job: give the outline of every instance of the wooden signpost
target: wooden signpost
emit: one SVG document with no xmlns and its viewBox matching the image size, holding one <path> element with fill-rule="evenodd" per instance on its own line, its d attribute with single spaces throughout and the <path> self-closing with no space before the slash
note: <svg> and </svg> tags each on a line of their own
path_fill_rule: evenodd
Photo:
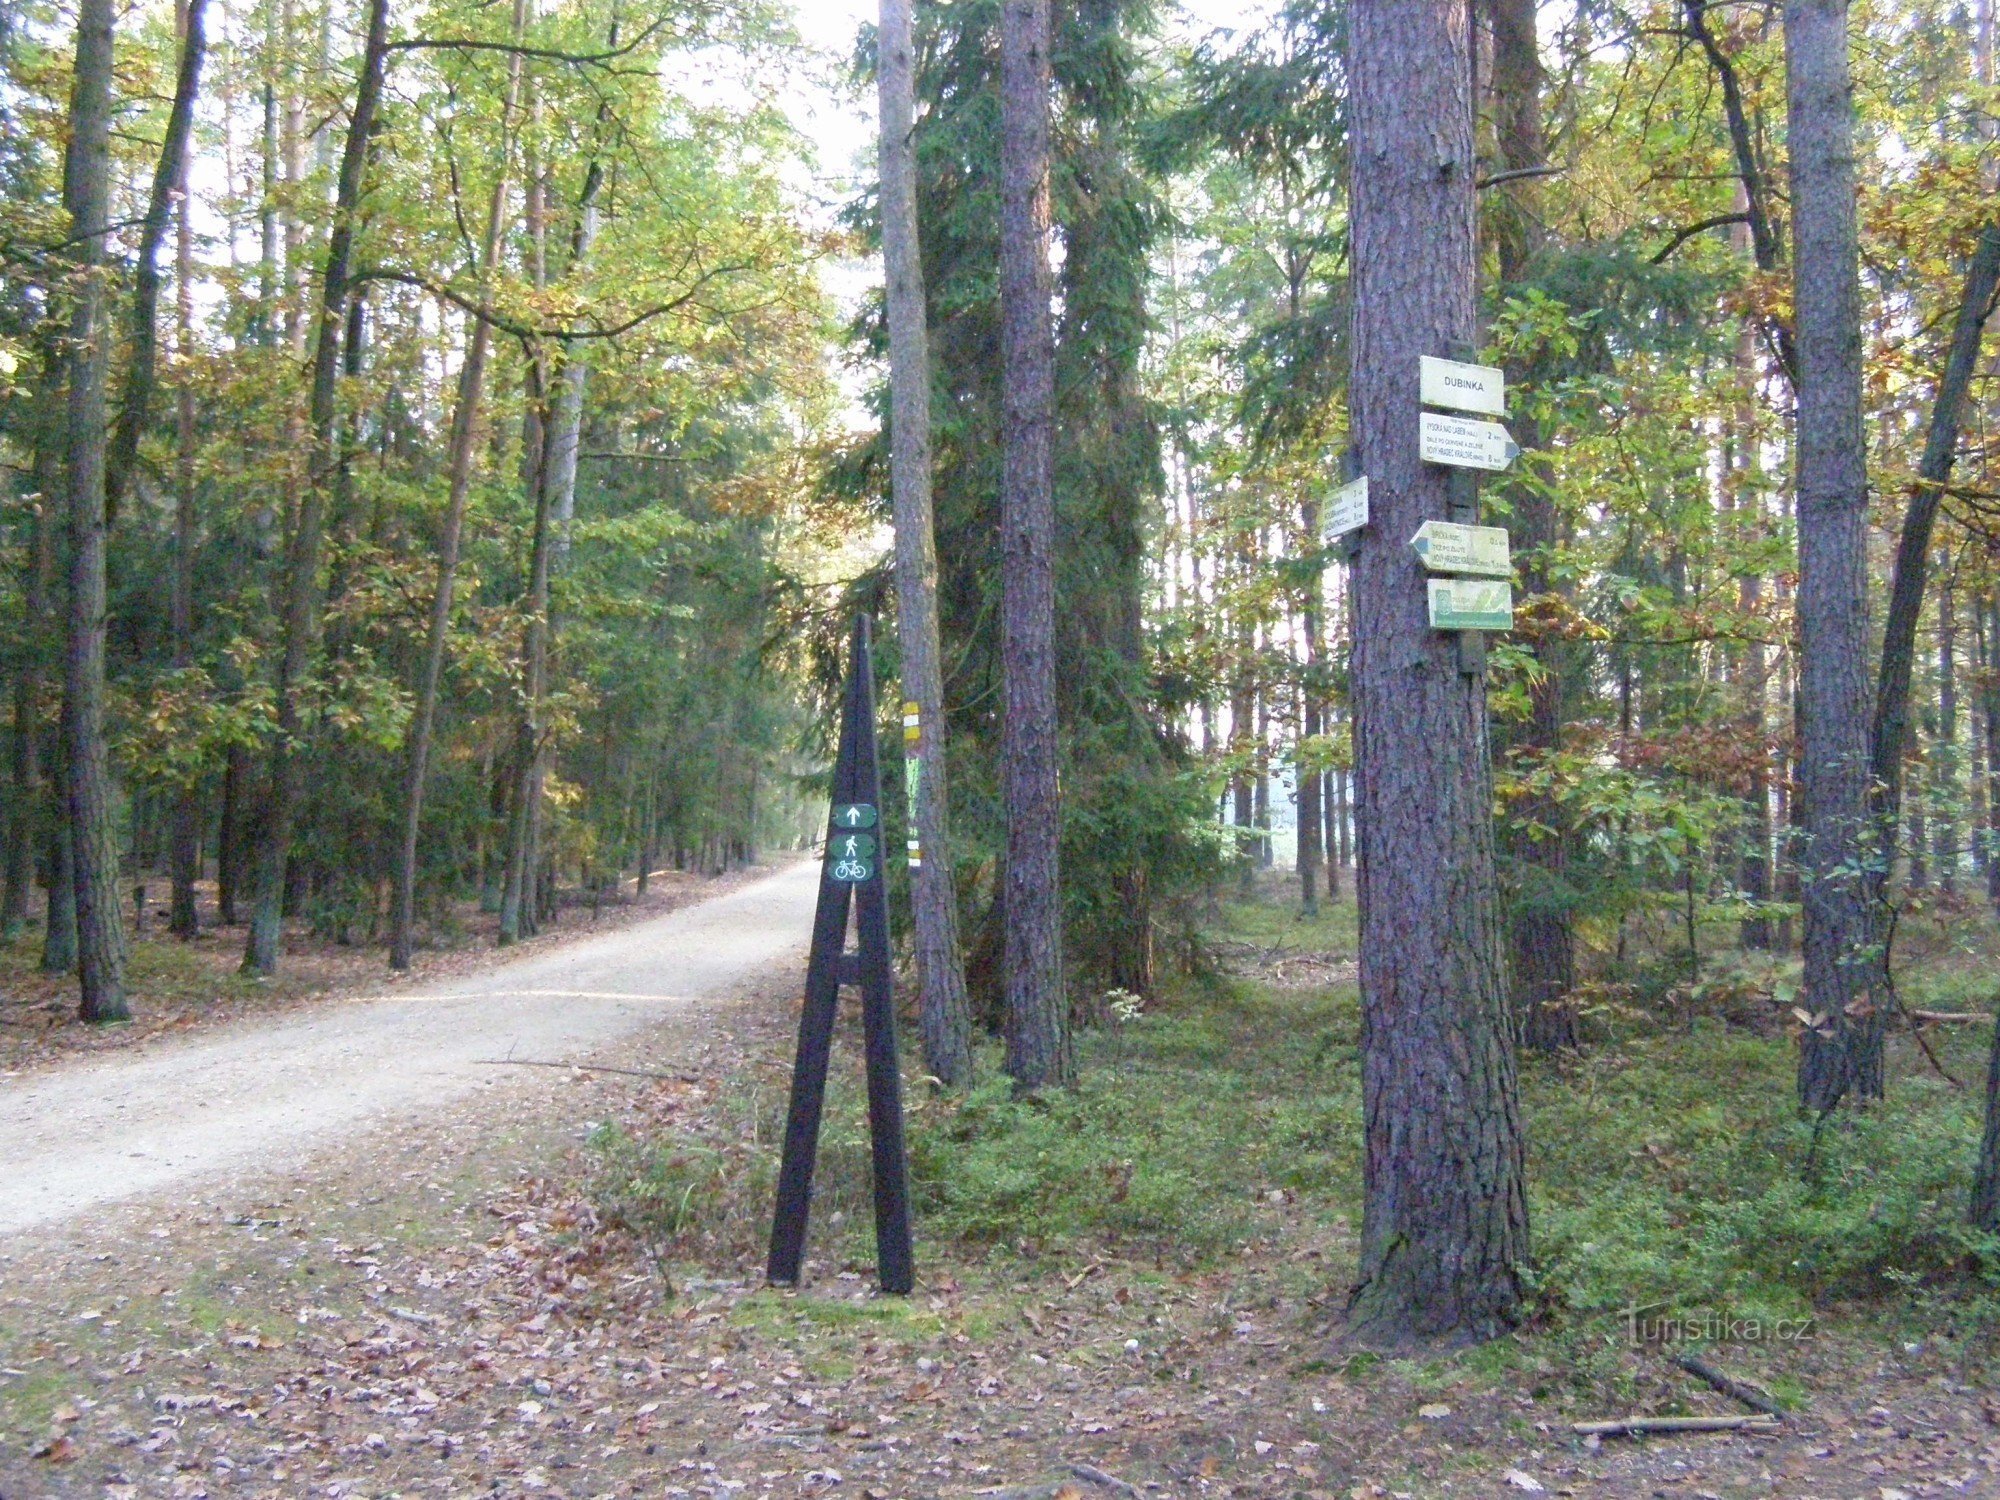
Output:
<svg viewBox="0 0 2000 1500">
<path fill-rule="evenodd" d="M 882 1291 L 906 1295 L 913 1287 L 913 1257 L 884 875 L 880 844 L 880 786 L 875 737 L 875 699 L 867 617 L 857 615 L 832 787 L 832 800 L 771 1237 L 767 1276 L 772 1283 L 796 1286 L 801 1276 L 813 1176 L 839 991 L 844 983 L 861 989 L 873 1167 L 878 1272 Z M 856 916 L 858 952 L 845 950 L 851 908 Z"/>
</svg>

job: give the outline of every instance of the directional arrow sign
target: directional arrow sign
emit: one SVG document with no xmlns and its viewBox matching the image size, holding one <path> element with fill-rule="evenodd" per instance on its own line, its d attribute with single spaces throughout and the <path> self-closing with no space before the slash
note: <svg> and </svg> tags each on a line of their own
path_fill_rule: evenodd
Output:
<svg viewBox="0 0 2000 1500">
<path fill-rule="evenodd" d="M 1420 457 L 1427 463 L 1490 470 L 1504 470 L 1509 464 L 1516 449 L 1505 427 L 1497 423 L 1422 412 L 1420 416 Z"/>
<path fill-rule="evenodd" d="M 1344 485 L 1330 497 L 1324 519 L 1323 532 L 1326 539 L 1333 539 L 1366 526 L 1369 520 L 1369 483 L 1367 477 L 1363 475 Z"/>
<path fill-rule="evenodd" d="M 1512 628 L 1512 586 L 1506 582 L 1458 578 L 1431 578 L 1429 582 L 1429 614 L 1431 627 L 1441 630 L 1469 630 L 1504 631 Z"/>
<path fill-rule="evenodd" d="M 871 804 L 850 804 L 835 804 L 831 820 L 835 829 L 857 829 L 873 827 L 877 821 L 877 808 Z"/>
<path fill-rule="evenodd" d="M 1424 404 L 1501 416 L 1505 414 L 1505 373 L 1498 368 L 1426 356 L 1420 356 L 1420 400 Z"/>
<path fill-rule="evenodd" d="M 1466 574 L 1497 578 L 1512 578 L 1508 531 L 1503 528 L 1427 520 L 1410 540 L 1429 573 Z"/>
</svg>

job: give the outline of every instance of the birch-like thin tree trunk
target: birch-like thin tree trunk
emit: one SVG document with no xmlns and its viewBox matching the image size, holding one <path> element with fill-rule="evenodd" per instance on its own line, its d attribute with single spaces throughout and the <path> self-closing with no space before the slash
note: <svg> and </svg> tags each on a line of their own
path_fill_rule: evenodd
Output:
<svg viewBox="0 0 2000 1500">
<path fill-rule="evenodd" d="M 1050 263 L 1050 0 L 1004 0 L 1002 11 L 1000 292 L 1002 329 L 1002 441 L 1001 520 L 1003 710 L 1001 788 L 1006 826 L 1003 983 L 1007 1071 L 1023 1090 L 1070 1083 L 1075 1074 L 1064 975 L 1059 862 L 1060 820 L 1054 638 L 1053 363 L 1052 281 Z"/>
<path fill-rule="evenodd" d="M 407 970 L 413 962 L 416 872 L 424 790 L 443 665 L 449 638 L 462 529 L 472 470 L 491 330 L 487 319 L 469 313 L 466 346 L 459 373 L 449 448 L 447 502 L 439 531 L 437 572 L 419 678 L 417 699 L 405 745 L 402 816 L 391 918 L 389 965 L 392 970 Z M 506 217 L 514 115 L 519 104 L 523 59 L 519 52 L 511 53 L 501 108 L 500 157 L 491 189 L 475 278 L 478 304 L 485 305 L 499 254 Z M 513 37 L 518 45 L 525 32 L 527 0 L 514 0 Z"/>
<path fill-rule="evenodd" d="M 931 492 L 930 381 L 926 302 L 916 205 L 913 48 L 910 0 L 882 0 L 878 38 L 879 166 L 891 387 L 890 458 L 901 676 L 905 698 L 909 854 L 919 1021 L 927 1071 L 947 1087 L 963 1087 L 972 1076 L 970 1011 L 959 944 L 957 903 L 948 831 L 945 725 L 937 592 L 938 570 Z"/>
<path fill-rule="evenodd" d="M 529 354 L 527 411 L 524 423 L 524 483 L 531 499 L 532 519 L 529 573 L 524 600 L 523 665 L 515 749 L 517 774 L 509 827 L 509 843 L 498 939 L 503 946 L 536 933 L 542 913 L 539 841 L 543 779 L 542 715 L 546 688 L 549 634 L 550 584 L 553 545 L 548 432 L 549 369 L 546 349 L 538 342 Z M 526 210 L 528 277 L 539 292 L 546 282 L 546 220 L 545 181 L 540 164 L 530 161 Z"/>
</svg>

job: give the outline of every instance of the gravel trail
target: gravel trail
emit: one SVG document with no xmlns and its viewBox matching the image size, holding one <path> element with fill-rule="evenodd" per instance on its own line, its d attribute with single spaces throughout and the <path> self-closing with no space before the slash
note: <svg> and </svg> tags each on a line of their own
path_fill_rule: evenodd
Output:
<svg viewBox="0 0 2000 1500">
<path fill-rule="evenodd" d="M 395 1120 L 414 1118 L 482 1087 L 503 1088 L 523 1070 L 487 1064 L 506 1057 L 575 1061 L 701 1002 L 719 999 L 779 961 L 797 959 L 809 934 L 819 866 L 808 860 L 700 903 L 633 926 L 452 979 L 379 996 L 329 1001 L 301 1012 L 151 1044 L 136 1052 L 64 1066 L 0 1083 L 0 1237 L 55 1224 L 100 1207 L 240 1171 L 284 1172 L 340 1139 Z"/>
</svg>

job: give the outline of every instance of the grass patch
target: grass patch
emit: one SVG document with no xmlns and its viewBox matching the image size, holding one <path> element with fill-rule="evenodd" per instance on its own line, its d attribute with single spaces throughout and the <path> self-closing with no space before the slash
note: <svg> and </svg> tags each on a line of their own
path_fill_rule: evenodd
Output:
<svg viewBox="0 0 2000 1500">
<path fill-rule="evenodd" d="M 1794 1318 L 1856 1299 L 1969 1331 L 2000 1326 L 2000 1247 L 1963 1222 L 1982 1099 L 1931 1074 L 1906 1042 L 1893 1048 L 1890 1100 L 1817 1129 L 1794 1108 L 1795 1043 L 1767 1022 L 1638 1016 L 1576 1061 L 1522 1063 L 1540 1326 L 1583 1336 L 1624 1335 L 1624 1310 L 1635 1306 Z M 1080 1084 L 1038 1099 L 1015 1098 L 990 1055 L 979 1088 L 949 1100 L 911 1088 L 908 1141 L 920 1241 L 956 1247 L 958 1262 L 1025 1263 L 1101 1252 L 1178 1268 L 1215 1264 L 1240 1247 L 1359 1223 L 1361 1168 L 1358 999 L 1353 985 L 1231 979 L 1183 986 L 1141 1018 L 1084 1035 Z M 760 1258 L 775 1175 L 782 1092 L 768 1088 L 703 1133 L 676 1132 L 643 1141 L 609 1130 L 598 1141 L 616 1218 L 652 1237 L 663 1255 L 701 1261 Z M 873 1262 L 865 1107 L 857 1065 L 831 1079 L 813 1209 L 816 1252 L 862 1270 Z M 1228 943 L 1284 954 L 1352 954 L 1354 910 L 1346 903 L 1303 922 L 1286 899 L 1238 900 L 1220 908 L 1215 935 Z M 1955 960 L 1936 975 L 1913 965 L 1905 989 L 1962 995 L 1977 981 Z M 1982 1077 L 1985 1034 L 1966 1027 L 1943 1044 L 1960 1076 Z M 1322 1261 L 1296 1271 L 1318 1285 L 1339 1272 Z"/>
</svg>

